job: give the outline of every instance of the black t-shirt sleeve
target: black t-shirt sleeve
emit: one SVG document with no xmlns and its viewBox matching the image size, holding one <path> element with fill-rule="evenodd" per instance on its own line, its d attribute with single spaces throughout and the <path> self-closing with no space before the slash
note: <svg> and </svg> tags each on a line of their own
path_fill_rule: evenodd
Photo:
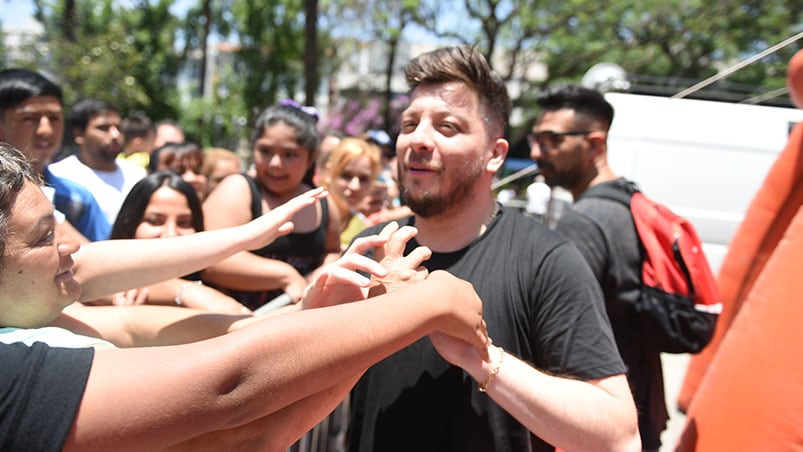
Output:
<svg viewBox="0 0 803 452">
<path fill-rule="evenodd" d="M 61 450 L 69 432 L 84 392 L 94 356 L 94 348 L 75 349 L 53 348 L 37 342 L 32 347 L 21 344 L 0 344 L 0 425 L 0 450 L 52 451 Z"/>
<path fill-rule="evenodd" d="M 565 241 L 546 255 L 535 279 L 532 297 L 539 300 L 539 308 L 533 312 L 532 331 L 537 334 L 531 339 L 538 342 L 532 345 L 536 355 L 536 360 L 541 362 L 544 370 L 561 375 L 569 375 L 583 379 L 595 379 L 622 373 L 626 370 L 621 360 L 606 312 L 600 287 L 594 280 L 590 270 L 575 246 Z"/>
</svg>

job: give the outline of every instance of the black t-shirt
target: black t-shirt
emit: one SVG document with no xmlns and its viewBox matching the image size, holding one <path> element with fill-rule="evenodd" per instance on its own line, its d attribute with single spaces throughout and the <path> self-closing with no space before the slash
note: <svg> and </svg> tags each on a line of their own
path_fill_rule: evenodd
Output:
<svg viewBox="0 0 803 452">
<path fill-rule="evenodd" d="M 649 347 L 641 336 L 636 305 L 640 293 L 641 257 L 638 238 L 632 216 L 626 206 L 616 201 L 592 196 L 595 190 L 603 186 L 613 186 L 624 190 L 625 180 L 620 178 L 590 188 L 578 198 L 571 208 L 562 215 L 556 226 L 557 230 L 575 243 L 602 287 L 607 311 L 621 355 L 628 369 L 628 378 L 639 414 L 639 423 L 642 445 L 645 449 L 657 449 L 660 445 L 660 434 L 666 428 L 667 414 L 660 356 L 659 352 Z"/>
<path fill-rule="evenodd" d="M 623 373 L 625 369 L 619 356 L 605 312 L 599 287 L 577 249 L 564 238 L 516 211 L 503 208 L 485 233 L 464 249 L 450 253 L 436 253 L 424 264 L 429 270 L 442 269 L 471 282 L 483 301 L 483 310 L 489 333 L 495 344 L 548 372 L 587 380 Z M 552 450 L 502 409 L 486 394 L 477 392 L 477 384 L 467 373 L 443 360 L 432 346 L 428 338 L 424 338 L 370 368 L 353 390 L 349 446 L 350 451 L 433 451 L 443 452 Z M 382 225 L 365 231 L 361 235 L 376 233 Z M 408 252 L 419 244 L 412 239 L 407 248 Z"/>
<path fill-rule="evenodd" d="M 20 344 L 0 344 L 0 427 L 0 451 L 56 451 L 61 450 L 69 432 L 83 395 L 94 355 L 94 348 L 75 349 L 51 348 L 39 342 L 31 346 Z"/>
</svg>

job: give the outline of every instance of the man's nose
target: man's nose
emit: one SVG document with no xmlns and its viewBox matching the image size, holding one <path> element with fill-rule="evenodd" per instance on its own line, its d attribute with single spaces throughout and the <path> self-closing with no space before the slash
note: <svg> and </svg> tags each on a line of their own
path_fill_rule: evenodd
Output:
<svg viewBox="0 0 803 452">
<path fill-rule="evenodd" d="M 534 143 L 530 144 L 530 156 L 532 160 L 536 160 L 540 159 L 543 155 L 543 154 L 540 147 L 537 143 Z"/>
<path fill-rule="evenodd" d="M 50 120 L 47 116 L 42 116 L 39 121 L 39 124 L 37 128 L 37 135 L 48 135 L 53 133 L 53 129 L 52 124 Z"/>
</svg>

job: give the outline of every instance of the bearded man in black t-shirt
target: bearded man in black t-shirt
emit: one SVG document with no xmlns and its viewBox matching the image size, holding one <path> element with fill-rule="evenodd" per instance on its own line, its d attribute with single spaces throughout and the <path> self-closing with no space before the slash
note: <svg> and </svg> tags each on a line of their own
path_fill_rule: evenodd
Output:
<svg viewBox="0 0 803 452">
<path fill-rule="evenodd" d="M 484 361 L 464 344 L 438 335 L 417 342 L 370 368 L 353 390 L 349 445 L 350 451 L 512 451 L 567 449 L 576 450 L 637 450 L 639 446 L 635 407 L 605 312 L 600 289 L 578 251 L 570 242 L 516 211 L 502 208 L 495 202 L 490 185 L 495 173 L 502 167 L 509 145 L 503 136 L 511 105 L 504 83 L 492 71 L 483 56 L 472 48 L 450 47 L 423 54 L 410 62 L 404 71 L 412 90 L 411 103 L 403 113 L 397 145 L 399 179 L 403 200 L 416 215 L 403 222 L 417 227 L 417 236 L 407 244 L 407 252 L 419 245 L 430 247 L 433 256 L 423 264 L 430 270 L 443 269 L 471 282 L 483 301 L 483 310 L 492 344 L 489 349 L 491 362 Z"/>
</svg>

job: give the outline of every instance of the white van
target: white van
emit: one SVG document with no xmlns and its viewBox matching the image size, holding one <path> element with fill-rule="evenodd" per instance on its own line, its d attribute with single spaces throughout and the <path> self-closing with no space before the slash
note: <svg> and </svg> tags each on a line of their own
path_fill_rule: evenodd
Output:
<svg viewBox="0 0 803 452">
<path fill-rule="evenodd" d="M 803 110 L 798 109 L 738 104 L 700 100 L 678 99 L 621 93 L 607 93 L 606 98 L 614 107 L 615 115 L 608 139 L 609 162 L 614 172 L 636 181 L 648 196 L 666 205 L 692 222 L 705 244 L 703 248 L 715 273 L 726 252 L 728 243 L 743 218 L 747 208 L 776 158 L 786 145 L 791 128 L 796 122 L 803 121 Z"/>
</svg>

